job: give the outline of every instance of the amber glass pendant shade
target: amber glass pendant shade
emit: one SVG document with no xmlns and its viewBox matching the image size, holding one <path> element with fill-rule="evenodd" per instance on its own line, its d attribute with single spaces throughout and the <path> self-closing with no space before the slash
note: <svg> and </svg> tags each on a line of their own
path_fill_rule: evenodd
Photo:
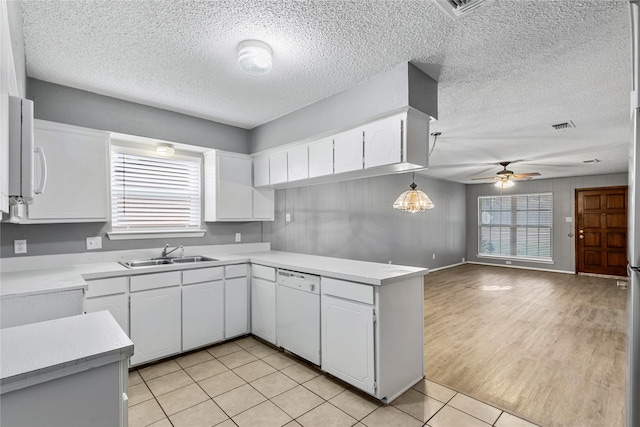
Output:
<svg viewBox="0 0 640 427">
<path fill-rule="evenodd" d="M 432 201 L 423 191 L 417 189 L 415 182 L 410 185 L 410 189 L 402 193 L 396 200 L 393 205 L 393 208 L 407 212 L 413 213 L 418 212 L 422 212 L 434 208 L 435 205 Z"/>
</svg>

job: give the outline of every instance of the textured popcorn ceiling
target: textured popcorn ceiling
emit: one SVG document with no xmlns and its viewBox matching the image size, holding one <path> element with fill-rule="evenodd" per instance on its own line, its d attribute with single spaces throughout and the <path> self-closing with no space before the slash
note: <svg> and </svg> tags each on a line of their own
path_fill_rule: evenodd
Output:
<svg viewBox="0 0 640 427">
<path fill-rule="evenodd" d="M 400 63 L 410 61 L 439 81 L 439 116 L 431 130 L 441 132 L 427 175 L 466 183 L 473 176 L 490 176 L 499 170 L 498 161 L 520 161 L 509 168 L 517 172 L 539 171 L 543 178 L 626 171 L 629 136 L 629 94 L 631 85 L 629 1 L 625 0 L 552 1 L 548 0 L 497 0 L 460 19 L 454 21 L 431 0 L 289 1 L 93 1 L 24 1 L 23 10 L 27 72 L 30 77 L 247 128 L 254 127 L 350 87 Z M 266 41 L 275 53 L 272 73 L 262 77 L 245 76 L 236 65 L 236 46 L 245 38 Z M 550 125 L 572 119 L 577 128 L 558 132 Z M 581 161 L 596 158 L 602 162 L 586 166 Z"/>
</svg>

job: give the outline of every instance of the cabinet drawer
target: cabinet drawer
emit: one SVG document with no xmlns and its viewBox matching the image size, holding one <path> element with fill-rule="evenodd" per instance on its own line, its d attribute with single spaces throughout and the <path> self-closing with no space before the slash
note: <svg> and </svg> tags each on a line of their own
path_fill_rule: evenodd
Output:
<svg viewBox="0 0 640 427">
<path fill-rule="evenodd" d="M 211 268 L 201 269 L 187 270 L 183 271 L 183 284 L 187 285 L 188 284 L 199 283 L 203 282 L 219 280 L 223 279 L 223 267 L 215 267 Z"/>
<path fill-rule="evenodd" d="M 252 277 L 261 278 L 270 281 L 275 282 L 276 278 L 276 269 L 272 267 L 262 266 L 263 265 L 252 264 L 251 271 Z"/>
<path fill-rule="evenodd" d="M 173 271 L 169 272 L 134 276 L 130 276 L 130 288 L 131 292 L 180 285 L 181 277 L 181 271 Z"/>
<path fill-rule="evenodd" d="M 231 265 L 225 266 L 225 278 L 242 277 L 247 276 L 247 264 L 239 264 L 237 265 Z"/>
<path fill-rule="evenodd" d="M 128 277 L 113 277 L 115 278 L 110 278 L 87 281 L 88 288 L 85 294 L 87 298 L 125 293 L 127 291 Z"/>
<path fill-rule="evenodd" d="M 321 291 L 323 295 L 331 295 L 342 298 L 360 302 L 367 304 L 374 304 L 374 291 L 373 286 L 335 279 L 323 277 L 321 279 Z"/>
</svg>

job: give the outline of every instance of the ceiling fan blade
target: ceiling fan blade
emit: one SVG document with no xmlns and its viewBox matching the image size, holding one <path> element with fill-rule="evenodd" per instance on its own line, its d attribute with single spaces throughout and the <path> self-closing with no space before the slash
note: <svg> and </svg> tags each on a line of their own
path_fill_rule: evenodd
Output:
<svg viewBox="0 0 640 427">
<path fill-rule="evenodd" d="M 536 176 L 540 176 L 540 173 L 536 172 L 532 172 L 534 173 L 530 173 L 516 174 L 512 175 L 513 178 L 523 178 Z"/>
<path fill-rule="evenodd" d="M 477 178 L 471 178 L 471 180 L 494 180 L 501 179 L 498 177 L 481 177 Z"/>
</svg>

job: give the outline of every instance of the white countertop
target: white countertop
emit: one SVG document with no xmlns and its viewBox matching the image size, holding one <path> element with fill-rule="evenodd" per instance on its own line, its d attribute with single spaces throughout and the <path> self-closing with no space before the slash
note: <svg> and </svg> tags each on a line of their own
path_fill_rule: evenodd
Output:
<svg viewBox="0 0 640 427">
<path fill-rule="evenodd" d="M 109 256 L 106 252 L 98 262 L 87 262 L 51 268 L 50 257 L 33 257 L 42 259 L 40 265 L 45 268 L 38 268 L 38 262 L 31 263 L 28 269 L 17 269 L 13 271 L 3 271 L 0 275 L 0 294 L 2 298 L 82 288 L 86 289 L 86 280 L 118 276 L 127 276 L 167 271 L 200 268 L 248 262 L 275 267 L 378 286 L 387 284 L 410 278 L 424 276 L 429 272 L 426 268 L 387 264 L 268 250 L 235 252 L 226 247 L 202 246 L 197 248 L 197 254 L 214 258 L 219 261 L 173 265 L 166 265 L 129 269 L 114 261 L 107 261 Z M 139 259 L 143 257 L 133 250 L 129 258 L 124 254 L 119 254 L 118 259 Z"/>
<path fill-rule="evenodd" d="M 0 357 L 2 361 L 0 365 L 0 385 L 4 393 L 75 372 L 97 367 L 103 364 L 128 358 L 133 354 L 133 343 L 107 311 L 93 313 L 30 324 L 0 330 Z"/>
</svg>

